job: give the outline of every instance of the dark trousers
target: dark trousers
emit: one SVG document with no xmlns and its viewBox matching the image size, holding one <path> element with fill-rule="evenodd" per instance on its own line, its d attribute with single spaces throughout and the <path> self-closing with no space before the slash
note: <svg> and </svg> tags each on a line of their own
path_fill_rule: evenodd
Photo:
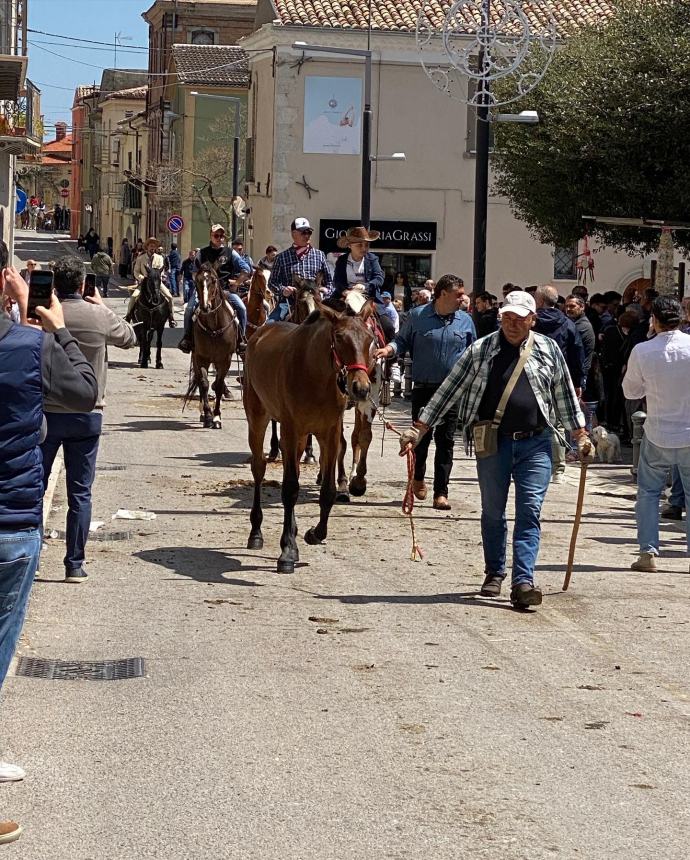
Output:
<svg viewBox="0 0 690 860">
<path fill-rule="evenodd" d="M 85 547 L 88 537 L 92 508 L 91 495 L 102 423 L 102 414 L 98 412 L 73 414 L 63 413 L 46 413 L 47 425 L 47 436 L 41 446 L 44 464 L 44 486 L 47 484 L 56 454 L 62 445 L 67 488 L 68 510 L 66 521 L 66 553 L 64 561 L 66 569 L 79 569 L 85 560 Z"/>
<path fill-rule="evenodd" d="M 414 480 L 423 480 L 425 476 L 427 456 L 432 435 L 435 443 L 433 497 L 448 496 L 448 483 L 452 467 L 453 457 L 454 438 L 458 419 L 458 405 L 450 408 L 446 413 L 441 423 L 436 426 L 433 431 L 425 434 L 415 449 L 416 460 Z M 415 383 L 412 392 L 412 417 L 415 422 L 421 413 L 441 384 L 421 384 Z"/>
</svg>

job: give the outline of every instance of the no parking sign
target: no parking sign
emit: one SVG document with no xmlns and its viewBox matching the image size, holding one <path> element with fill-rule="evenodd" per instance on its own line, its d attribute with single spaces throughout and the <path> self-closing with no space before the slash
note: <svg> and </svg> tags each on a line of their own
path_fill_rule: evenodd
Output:
<svg viewBox="0 0 690 860">
<path fill-rule="evenodd" d="M 169 217 L 167 224 L 167 228 L 171 233 L 176 234 L 180 233 L 184 227 L 184 221 L 182 217 L 178 214 L 174 214 Z"/>
</svg>

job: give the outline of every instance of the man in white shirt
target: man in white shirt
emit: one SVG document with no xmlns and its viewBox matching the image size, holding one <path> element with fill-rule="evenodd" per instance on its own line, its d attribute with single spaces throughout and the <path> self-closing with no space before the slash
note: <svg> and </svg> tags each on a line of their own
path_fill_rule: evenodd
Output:
<svg viewBox="0 0 690 860">
<path fill-rule="evenodd" d="M 659 554 L 659 501 L 666 484 L 669 468 L 678 467 L 687 502 L 690 498 L 690 365 L 690 336 L 679 330 L 682 315 L 679 302 L 672 298 L 656 297 L 651 306 L 651 321 L 656 337 L 635 346 L 631 353 L 623 383 L 623 392 L 627 399 L 647 398 L 647 411 L 637 476 L 638 489 L 636 507 L 637 532 L 640 549 L 639 559 L 631 565 L 633 570 L 656 571 L 655 557 Z M 686 523 L 687 551 L 690 556 L 690 518 Z"/>
</svg>

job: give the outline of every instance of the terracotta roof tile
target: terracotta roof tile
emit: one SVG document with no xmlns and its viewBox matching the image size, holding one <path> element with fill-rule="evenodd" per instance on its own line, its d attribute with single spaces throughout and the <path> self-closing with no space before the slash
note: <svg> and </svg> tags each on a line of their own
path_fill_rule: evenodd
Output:
<svg viewBox="0 0 690 860">
<path fill-rule="evenodd" d="M 236 46 L 222 45 L 202 45 L 178 44 L 173 46 L 172 53 L 180 83 L 189 84 L 231 86 L 242 88 L 249 87 L 248 57 L 244 50 Z"/>
<path fill-rule="evenodd" d="M 350 29 L 366 29 L 368 25 L 369 0 L 273 0 L 279 24 Z M 375 0 L 372 4 L 372 30 L 415 32 L 418 12 L 423 8 L 433 26 L 440 27 L 451 2 L 436 0 Z M 617 0 L 551 0 L 550 4 L 560 35 L 563 36 L 584 25 L 593 24 L 613 16 Z M 533 25 L 538 25 L 543 19 L 543 13 L 538 7 L 526 2 L 523 9 Z M 493 8 L 491 18 L 497 20 L 500 14 L 498 8 Z M 469 11 L 464 13 L 464 19 L 469 23 L 471 19 Z"/>
<path fill-rule="evenodd" d="M 147 87 L 145 84 L 144 86 L 140 86 L 116 91 L 108 94 L 102 101 L 107 101 L 113 99 L 146 99 Z"/>
</svg>

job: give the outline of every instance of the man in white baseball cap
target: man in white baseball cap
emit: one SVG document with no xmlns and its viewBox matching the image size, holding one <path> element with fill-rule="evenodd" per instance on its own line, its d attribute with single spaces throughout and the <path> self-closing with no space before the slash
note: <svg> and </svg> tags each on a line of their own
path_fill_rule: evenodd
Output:
<svg viewBox="0 0 690 860">
<path fill-rule="evenodd" d="M 290 315 L 290 304 L 295 291 L 293 284 L 293 275 L 308 280 L 315 280 L 320 274 L 325 293 L 330 294 L 334 283 L 324 253 L 312 246 L 311 241 L 313 230 L 308 219 L 304 217 L 296 217 L 291 224 L 292 246 L 283 251 L 276 256 L 268 285 L 275 295 L 277 302 L 274 310 L 269 317 L 269 322 L 285 320 Z"/>
<path fill-rule="evenodd" d="M 552 438 L 560 421 L 577 441 L 581 457 L 585 457 L 585 422 L 564 358 L 557 344 L 549 338 L 531 332 L 537 316 L 533 296 L 523 291 L 511 291 L 506 297 L 500 312 L 500 329 L 475 342 L 460 358 L 412 427 L 401 435 L 401 451 L 405 451 L 442 420 L 445 413 L 457 403 L 459 411 L 458 425 L 473 433 L 482 505 L 481 527 L 485 564 L 484 580 L 480 594 L 486 597 L 498 597 L 506 574 L 507 521 L 506 508 L 511 478 L 515 485 L 515 519 L 513 542 L 511 603 L 517 610 L 539 605 L 542 599 L 541 591 L 534 583 L 534 572 L 540 541 L 540 511 L 551 477 Z"/>
</svg>

